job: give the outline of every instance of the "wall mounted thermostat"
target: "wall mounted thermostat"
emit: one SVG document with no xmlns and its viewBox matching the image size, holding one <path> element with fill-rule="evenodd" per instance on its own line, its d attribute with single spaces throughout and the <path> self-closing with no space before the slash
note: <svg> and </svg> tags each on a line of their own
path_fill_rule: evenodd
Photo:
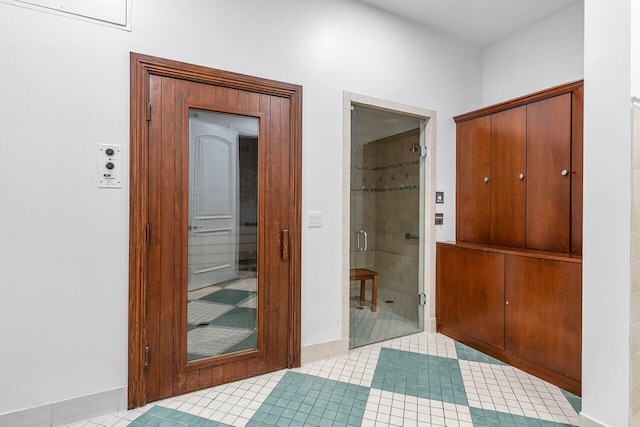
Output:
<svg viewBox="0 0 640 427">
<path fill-rule="evenodd" d="M 122 188 L 121 177 L 121 152 L 122 150 L 120 145 L 114 145 L 98 144 L 98 166 L 98 188 Z"/>
</svg>

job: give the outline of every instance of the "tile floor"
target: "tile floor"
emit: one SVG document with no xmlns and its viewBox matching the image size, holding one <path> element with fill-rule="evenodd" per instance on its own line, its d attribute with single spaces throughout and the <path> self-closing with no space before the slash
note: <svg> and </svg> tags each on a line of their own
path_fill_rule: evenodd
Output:
<svg viewBox="0 0 640 427">
<path fill-rule="evenodd" d="M 366 289 L 364 306 L 360 306 L 359 299 L 360 287 L 358 282 L 353 282 L 350 291 L 350 348 L 353 348 L 415 333 L 420 331 L 419 318 L 418 296 L 411 297 L 382 286 L 378 288 L 377 309 L 376 313 L 371 311 L 371 286 L 369 281 Z"/>
<path fill-rule="evenodd" d="M 152 403 L 144 407 L 71 425 L 77 427 L 202 426 L 431 426 L 463 427 L 498 426 L 564 426 L 579 425 L 580 398 L 454 341 L 440 334 L 419 333 L 351 350 L 348 355 L 312 363 L 297 369 L 280 371 Z"/>
</svg>

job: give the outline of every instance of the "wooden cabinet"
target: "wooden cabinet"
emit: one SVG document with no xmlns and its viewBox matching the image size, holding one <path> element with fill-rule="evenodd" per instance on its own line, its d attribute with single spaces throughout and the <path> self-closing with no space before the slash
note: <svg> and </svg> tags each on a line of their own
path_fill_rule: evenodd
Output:
<svg viewBox="0 0 640 427">
<path fill-rule="evenodd" d="M 466 243 L 438 243 L 436 271 L 436 314 L 438 331 L 459 341 L 579 395 L 581 391 L 581 260 L 570 255 Z"/>
<path fill-rule="evenodd" d="M 545 367 L 569 378 L 579 381 L 581 377 L 581 322 L 582 318 L 581 267 L 580 263 L 521 256 L 506 255 L 505 294 L 505 345 L 506 351 L 528 361 Z"/>
<path fill-rule="evenodd" d="M 582 229 L 582 172 L 583 82 L 576 82 L 454 117 L 457 127 L 456 243 L 438 243 L 436 257 L 436 315 L 438 331 L 453 338 L 579 395 L 581 391 Z"/>
<path fill-rule="evenodd" d="M 503 255 L 494 253 L 470 249 L 459 248 L 449 245 L 437 245 L 437 267 L 438 287 L 444 292 L 439 292 L 437 306 L 439 324 L 461 334 L 478 339 L 497 348 L 504 349 L 504 275 L 505 261 Z"/>
<path fill-rule="evenodd" d="M 581 254 L 582 233 L 582 83 L 565 86 L 455 117 L 457 125 L 457 241 L 482 243 L 568 253 Z"/>
</svg>

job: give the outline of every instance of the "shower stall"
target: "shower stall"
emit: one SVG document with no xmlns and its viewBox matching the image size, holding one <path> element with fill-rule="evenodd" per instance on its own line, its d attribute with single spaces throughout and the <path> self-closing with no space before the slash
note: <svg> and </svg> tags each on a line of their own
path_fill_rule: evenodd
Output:
<svg viewBox="0 0 640 427">
<path fill-rule="evenodd" d="M 417 332 L 423 330 L 423 307 L 419 303 L 419 285 L 421 266 L 421 233 L 422 215 L 420 207 L 424 171 L 421 140 L 425 127 L 423 120 L 405 114 L 353 104 L 351 109 L 350 262 L 350 348 L 356 347 Z M 377 296 L 374 300 L 374 288 L 377 284 Z"/>
</svg>

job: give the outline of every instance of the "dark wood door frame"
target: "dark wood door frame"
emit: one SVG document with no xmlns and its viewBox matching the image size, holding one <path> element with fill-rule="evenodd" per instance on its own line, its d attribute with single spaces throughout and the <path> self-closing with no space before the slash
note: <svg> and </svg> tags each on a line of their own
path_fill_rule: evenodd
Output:
<svg viewBox="0 0 640 427">
<path fill-rule="evenodd" d="M 291 140 L 290 175 L 291 187 L 289 206 L 292 225 L 289 231 L 290 283 L 290 300 L 288 352 L 289 367 L 299 367 L 301 348 L 301 232 L 302 94 L 301 86 L 233 73 L 135 53 L 131 53 L 130 58 L 130 215 L 129 260 L 129 347 L 128 370 L 128 408 L 143 407 L 147 402 L 145 366 L 146 362 L 146 326 L 147 254 L 149 237 L 148 222 L 149 193 L 148 170 L 148 131 L 147 120 L 149 112 L 149 75 L 157 75 L 287 98 L 291 105 L 289 120 Z"/>
</svg>

